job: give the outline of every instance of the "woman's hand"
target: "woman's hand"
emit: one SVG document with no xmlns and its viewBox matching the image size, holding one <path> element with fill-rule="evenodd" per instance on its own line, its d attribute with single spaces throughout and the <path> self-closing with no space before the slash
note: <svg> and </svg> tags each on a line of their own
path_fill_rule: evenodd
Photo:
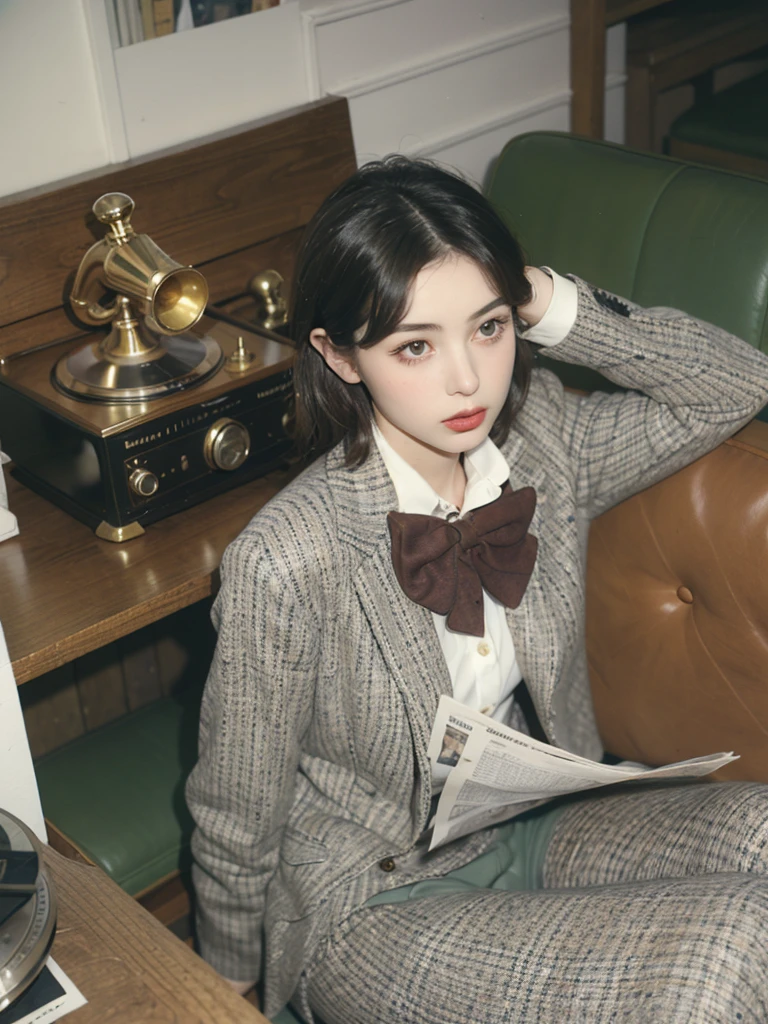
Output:
<svg viewBox="0 0 768 1024">
<path fill-rule="evenodd" d="M 532 288 L 532 297 L 528 303 L 517 307 L 517 315 L 530 326 L 537 325 L 548 309 L 553 295 L 553 282 L 548 274 L 536 267 L 526 266 L 525 274 Z"/>
</svg>

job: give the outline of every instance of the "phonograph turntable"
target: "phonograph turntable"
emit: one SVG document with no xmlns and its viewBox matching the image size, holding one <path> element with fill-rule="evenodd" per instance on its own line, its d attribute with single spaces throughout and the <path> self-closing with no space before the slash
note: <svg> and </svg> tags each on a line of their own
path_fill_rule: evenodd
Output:
<svg viewBox="0 0 768 1024">
<path fill-rule="evenodd" d="M 42 847 L 32 832 L 18 818 L 6 811 L 0 809 L 0 1012 L 4 1009 L 26 989 L 42 970 L 54 936 L 56 920 L 56 900 L 53 884 L 42 862 Z"/>
<path fill-rule="evenodd" d="M 20 480 L 95 529 L 99 537 L 118 542 L 140 535 L 145 525 L 271 470 L 291 451 L 293 350 L 275 333 L 244 326 L 207 306 L 208 289 L 202 273 L 171 260 L 146 234 L 136 234 L 130 222 L 134 202 L 122 193 L 100 196 L 92 210 L 108 232 L 87 251 L 78 269 L 69 301 L 83 323 L 103 328 L 94 339 L 86 335 L 75 349 L 71 340 L 9 358 L 0 367 L 0 436 Z"/>
</svg>

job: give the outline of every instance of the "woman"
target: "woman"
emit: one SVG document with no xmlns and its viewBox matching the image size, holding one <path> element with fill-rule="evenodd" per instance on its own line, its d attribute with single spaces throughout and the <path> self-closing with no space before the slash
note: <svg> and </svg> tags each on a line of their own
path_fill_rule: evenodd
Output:
<svg viewBox="0 0 768 1024">
<path fill-rule="evenodd" d="M 735 338 L 673 310 L 645 310 L 578 281 L 524 265 L 521 251 L 483 198 L 466 183 L 428 164 L 391 158 L 362 168 L 325 202 L 311 224 L 297 270 L 294 318 L 301 431 L 320 458 L 258 514 L 225 555 L 215 615 L 219 640 L 201 711 L 200 758 L 186 791 L 197 826 L 194 840 L 201 948 L 207 959 L 243 991 L 261 974 L 261 928 L 266 932 L 264 991 L 268 1015 L 290 998 L 303 1016 L 326 1022 L 456 1021 L 767 1020 L 766 966 L 768 800 L 758 785 L 657 787 L 560 803 L 427 852 L 432 801 L 450 767 L 430 764 L 426 751 L 439 696 L 444 692 L 524 732 L 541 728 L 550 743 L 595 759 L 602 753 L 590 701 L 584 649 L 585 541 L 590 518 L 709 450 L 751 418 L 768 398 L 768 359 Z M 532 368 L 532 344 L 555 358 L 594 367 L 631 391 L 575 397 L 548 371 Z M 503 533 L 505 550 L 487 573 L 482 563 Z M 438 573 L 429 575 L 436 542 L 442 559 Z"/>
</svg>

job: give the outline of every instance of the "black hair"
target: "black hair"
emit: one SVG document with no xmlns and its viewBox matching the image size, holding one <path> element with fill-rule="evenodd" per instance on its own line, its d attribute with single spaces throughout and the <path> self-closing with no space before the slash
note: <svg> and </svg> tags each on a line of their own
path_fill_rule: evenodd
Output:
<svg viewBox="0 0 768 1024">
<path fill-rule="evenodd" d="M 365 385 L 343 383 L 309 342 L 311 330 L 321 328 L 338 349 L 372 346 L 394 332 L 406 311 L 411 285 L 424 266 L 455 253 L 473 260 L 512 310 L 531 299 L 531 287 L 525 275 L 522 249 L 487 200 L 470 183 L 428 161 L 395 155 L 362 166 L 325 200 L 309 223 L 297 263 L 292 300 L 292 335 L 297 348 L 294 376 L 297 396 L 297 439 L 303 451 L 318 454 L 345 439 L 347 466 L 360 466 L 370 453 L 372 409 Z M 489 434 L 496 443 L 504 441 L 527 393 L 532 361 L 531 348 L 518 338 L 512 385 L 507 400 Z"/>
</svg>

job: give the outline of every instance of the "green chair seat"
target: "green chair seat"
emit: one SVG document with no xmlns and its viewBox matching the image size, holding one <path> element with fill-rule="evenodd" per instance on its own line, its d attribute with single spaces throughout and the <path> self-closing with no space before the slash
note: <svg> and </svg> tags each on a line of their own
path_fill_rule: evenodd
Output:
<svg viewBox="0 0 768 1024">
<path fill-rule="evenodd" d="M 685 142 L 731 152 L 768 161 L 768 71 L 738 83 L 697 104 L 676 119 L 669 130 L 670 137 Z"/>
<path fill-rule="evenodd" d="M 180 698 L 164 698 L 91 732 L 40 758 L 35 766 L 44 814 L 55 826 L 128 893 L 135 896 L 174 872 L 187 870 L 191 864 L 190 839 L 193 824 L 184 800 L 184 782 L 196 759 L 199 691 Z"/>
</svg>

